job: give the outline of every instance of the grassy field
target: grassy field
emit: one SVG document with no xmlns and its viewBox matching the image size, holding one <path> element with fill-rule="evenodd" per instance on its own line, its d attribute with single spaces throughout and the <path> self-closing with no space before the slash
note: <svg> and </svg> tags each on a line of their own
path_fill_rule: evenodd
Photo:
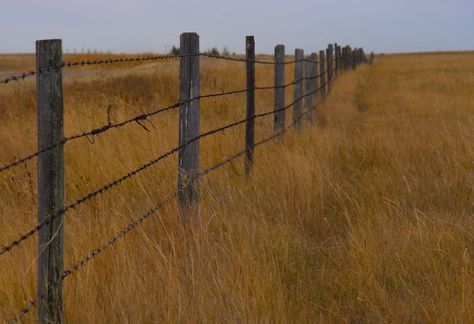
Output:
<svg viewBox="0 0 474 324">
<path fill-rule="evenodd" d="M 318 123 L 307 124 L 301 132 L 289 131 L 282 139 L 257 148 L 253 176 L 245 178 L 242 159 L 211 174 L 202 181 L 201 227 L 191 232 L 179 224 L 174 202 L 65 281 L 65 316 L 67 323 L 140 323 L 163 322 L 185 323 L 260 322 L 295 323 L 466 323 L 474 321 L 474 53 L 444 53 L 415 55 L 384 55 L 372 66 L 365 65 L 338 78 L 326 103 L 318 107 Z M 67 136 L 105 124 L 110 117 L 115 122 L 177 101 L 178 64 L 174 62 L 115 68 L 75 69 L 65 72 L 65 131 Z M 69 143 L 65 146 L 67 204 L 177 145 L 177 113 L 173 111 L 144 123 L 150 132 L 136 123 L 96 137 Z M 65 218 L 65 268 L 70 267 L 176 188 L 177 157 L 173 157 L 68 213 Z M 0 166 L 36 150 L 36 120 L 34 79 L 0 87 Z M 0 176 L 0 246 L 36 224 L 36 159 Z M 36 237 L 0 258 L 0 320 L 12 318 L 35 294 L 36 262 Z M 245 88 L 244 66 L 238 63 L 218 62 L 202 59 L 202 93 Z M 245 94 L 201 101 L 203 132 L 245 117 Z M 201 164 L 204 168 L 243 148 L 243 126 L 201 141 Z M 258 66 L 257 85 L 272 85 L 272 66 Z M 258 113 L 272 109 L 273 92 L 258 92 Z M 257 140 L 271 134 L 272 116 L 256 123 Z M 0 66 L 32 66 L 33 58 L 23 57 L 20 65 L 12 57 L 0 56 Z M 35 309 L 23 321 L 36 322 Z M 288 66 L 288 82 L 294 74 Z"/>
</svg>

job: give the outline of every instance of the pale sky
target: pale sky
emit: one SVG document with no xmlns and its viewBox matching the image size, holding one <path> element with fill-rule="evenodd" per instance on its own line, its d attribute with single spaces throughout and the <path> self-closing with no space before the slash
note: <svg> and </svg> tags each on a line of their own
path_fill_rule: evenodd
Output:
<svg viewBox="0 0 474 324">
<path fill-rule="evenodd" d="M 201 51 L 215 46 L 221 49 L 226 45 L 231 52 L 244 53 L 245 35 L 255 35 L 257 53 L 273 53 L 273 47 L 278 43 L 286 44 L 288 54 L 296 48 L 304 48 L 307 53 L 324 48 L 329 43 L 349 44 L 378 52 L 436 51 L 441 50 L 474 50 L 474 0 L 252 0 L 81 0 L 0 0 L 0 52 L 33 52 L 36 39 L 62 38 L 64 52 L 91 48 L 103 51 L 124 52 L 167 51 L 174 45 L 179 46 L 179 33 L 190 31 L 200 33 Z"/>
</svg>

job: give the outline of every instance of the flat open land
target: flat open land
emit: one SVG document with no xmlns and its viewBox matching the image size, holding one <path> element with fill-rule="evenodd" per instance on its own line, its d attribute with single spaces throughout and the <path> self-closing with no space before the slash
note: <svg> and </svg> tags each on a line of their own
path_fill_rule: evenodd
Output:
<svg viewBox="0 0 474 324">
<path fill-rule="evenodd" d="M 174 200 L 65 280 L 65 318 L 67 323 L 231 323 L 248 322 L 285 323 L 474 323 L 474 52 L 391 55 L 377 56 L 373 66 L 366 65 L 339 75 L 326 102 L 318 106 L 312 125 L 306 121 L 301 131 L 290 130 L 283 137 L 256 148 L 255 167 L 250 177 L 245 176 L 241 158 L 201 179 L 200 227 L 191 231 L 179 222 Z M 68 136 L 163 107 L 178 101 L 178 61 L 64 69 L 65 136 Z M 66 205 L 128 173 L 178 145 L 177 110 L 172 111 L 98 135 L 65 144 Z M 176 190 L 177 158 L 175 154 L 65 214 L 65 270 L 105 243 L 136 218 Z M 0 166 L 36 151 L 36 107 L 35 78 L 0 86 Z M 37 224 L 36 158 L 0 174 L 0 247 L 10 242 Z M 33 237 L 0 257 L 0 321 L 15 317 L 36 294 L 37 236 Z M 245 88 L 245 64 L 201 58 L 201 86 L 203 94 Z M 205 131 L 245 118 L 245 94 L 201 100 L 201 131 Z M 201 168 L 212 165 L 243 149 L 245 126 L 240 126 L 201 140 Z M 34 68 L 34 56 L 0 55 L 0 77 Z M 273 85 L 273 65 L 257 66 L 257 86 Z M 257 112 L 265 112 L 273 108 L 273 91 L 257 91 Z M 256 141 L 272 134 L 273 116 L 256 121 Z M 34 306 L 23 322 L 36 322 L 37 312 Z M 287 83 L 293 79 L 292 65 L 287 69 Z M 287 102 L 292 101 L 292 88 L 287 89 Z M 287 122 L 292 118 L 292 110 L 287 112 Z M 65 57 L 73 62 L 79 57 Z"/>
</svg>

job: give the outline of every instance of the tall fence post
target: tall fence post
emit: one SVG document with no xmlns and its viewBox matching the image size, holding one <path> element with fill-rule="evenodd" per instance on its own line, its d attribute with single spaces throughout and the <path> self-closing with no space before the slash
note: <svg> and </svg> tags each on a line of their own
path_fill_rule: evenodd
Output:
<svg viewBox="0 0 474 324">
<path fill-rule="evenodd" d="M 199 36 L 195 33 L 183 33 L 180 37 L 180 55 L 182 55 L 180 62 L 180 102 L 182 102 L 179 111 L 179 146 L 183 146 L 178 153 L 178 201 L 180 209 L 185 209 L 191 207 L 197 207 L 199 198 L 198 178 L 199 168 L 199 139 L 195 139 L 199 136 L 200 128 L 200 100 L 196 99 L 200 94 Z"/>
<path fill-rule="evenodd" d="M 37 75 L 37 110 L 38 132 L 38 152 L 63 141 L 64 136 L 63 129 L 63 96 L 61 68 L 51 68 L 58 67 L 62 64 L 62 42 L 58 39 L 52 40 L 42 40 L 36 42 L 36 63 L 37 71 L 44 71 Z M 64 253 L 63 246 L 64 242 L 63 219 L 62 215 L 46 223 L 39 230 L 38 246 L 39 252 L 37 278 L 37 290 L 39 323 L 62 323 L 63 303 L 63 282 L 62 277 L 64 265 L 63 260 Z M 64 150 L 62 145 L 58 145 L 38 156 L 38 220 L 40 224 L 53 215 L 55 215 L 63 209 L 64 205 Z"/>
<path fill-rule="evenodd" d="M 355 70 L 356 68 L 356 49 L 352 49 L 350 50 L 351 54 L 351 59 L 352 69 Z"/>
<path fill-rule="evenodd" d="M 255 114 L 255 45 L 254 36 L 246 36 L 246 72 L 247 94 L 246 126 L 245 141 L 245 170 L 246 174 L 249 174 L 253 166 L 254 150 Z"/>
<path fill-rule="evenodd" d="M 370 65 L 373 65 L 375 55 L 373 51 L 372 51 L 370 55 Z"/>
<path fill-rule="evenodd" d="M 336 42 L 334 45 L 334 57 L 335 61 L 334 68 L 334 76 L 336 77 L 339 71 L 339 60 L 338 49 L 338 45 Z"/>
<path fill-rule="evenodd" d="M 285 126 L 285 87 L 284 89 L 285 81 L 285 45 L 277 45 L 275 48 L 275 53 L 274 80 L 274 85 L 276 88 L 274 92 L 274 108 L 275 112 L 274 117 L 274 134 L 276 135 L 282 132 Z"/>
<path fill-rule="evenodd" d="M 312 73 L 314 78 L 313 81 L 313 89 L 316 93 L 314 95 L 316 100 L 315 101 L 317 104 L 317 96 L 319 95 L 320 91 L 320 78 L 319 76 L 320 72 L 319 67 L 320 65 L 318 55 L 317 53 L 312 53 L 311 55 L 311 59 L 314 63 L 312 69 Z"/>
<path fill-rule="evenodd" d="M 325 53 L 322 49 L 319 54 L 320 70 L 320 96 L 321 100 L 323 100 L 326 94 L 327 85 L 326 82 L 326 72 L 327 74 L 326 67 L 326 60 Z"/>
<path fill-rule="evenodd" d="M 347 68 L 347 47 L 346 45 L 343 49 L 343 68 L 346 72 Z"/>
<path fill-rule="evenodd" d="M 304 80 L 303 81 L 304 69 L 304 49 L 295 49 L 295 67 L 294 78 L 296 82 L 294 86 L 294 102 L 293 121 L 295 124 L 295 129 L 299 130 L 301 127 L 302 103 Z"/>
<path fill-rule="evenodd" d="M 348 70 L 351 65 L 350 64 L 350 46 L 346 46 L 345 61 L 345 69 Z"/>
<path fill-rule="evenodd" d="M 333 77 L 333 44 L 329 44 L 328 46 L 327 53 L 327 60 L 328 78 L 328 82 L 329 86 L 332 81 Z"/>
<path fill-rule="evenodd" d="M 305 82 L 305 109 L 306 119 L 310 121 L 312 120 L 313 112 L 314 99 L 316 89 L 315 84 L 316 77 L 318 73 L 315 67 L 317 66 L 315 57 L 313 52 L 309 59 L 305 61 L 304 74 L 306 79 Z M 311 96 L 307 94 L 312 93 Z"/>
</svg>

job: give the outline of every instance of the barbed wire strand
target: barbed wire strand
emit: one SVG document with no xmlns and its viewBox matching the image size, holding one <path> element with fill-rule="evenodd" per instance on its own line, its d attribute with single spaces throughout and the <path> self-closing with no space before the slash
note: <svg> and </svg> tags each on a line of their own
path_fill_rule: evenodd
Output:
<svg viewBox="0 0 474 324">
<path fill-rule="evenodd" d="M 216 55 L 205 53 L 196 53 L 198 54 L 176 55 L 159 55 L 138 57 L 120 58 L 100 58 L 92 60 L 83 60 L 72 62 L 64 62 L 58 65 L 35 71 L 29 71 L 14 75 L 12 75 L 0 80 L 0 84 L 7 84 L 13 81 L 21 81 L 33 76 L 67 67 L 68 68 L 83 66 L 97 65 L 114 64 L 133 63 L 151 61 L 171 60 L 184 58 L 187 57 L 195 57 L 199 56 L 216 59 L 238 62 L 248 62 L 248 60 L 244 58 L 239 58 L 228 56 Z M 254 60 L 253 62 L 257 64 L 277 65 L 280 64 L 292 64 L 303 61 L 315 64 L 320 62 L 307 59 L 303 59 L 301 60 L 293 60 L 280 63 L 272 61 Z"/>
</svg>

